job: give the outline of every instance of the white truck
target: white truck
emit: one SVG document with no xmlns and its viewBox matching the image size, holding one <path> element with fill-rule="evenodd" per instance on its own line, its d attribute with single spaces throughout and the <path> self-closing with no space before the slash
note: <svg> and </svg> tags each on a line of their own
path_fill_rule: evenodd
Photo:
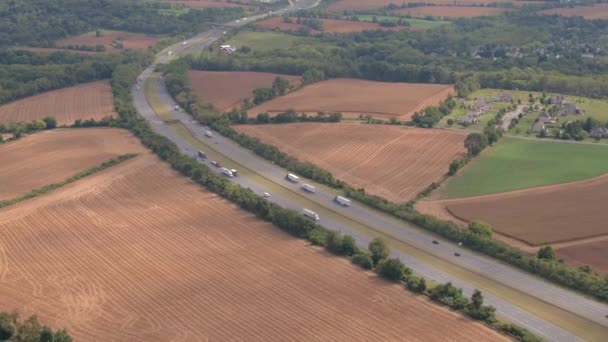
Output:
<svg viewBox="0 0 608 342">
<path fill-rule="evenodd" d="M 303 184 L 302 189 L 310 193 L 314 193 L 316 192 L 316 188 L 313 186 L 309 184 Z"/>
<path fill-rule="evenodd" d="M 212 138 L 213 136 L 212 132 L 208 130 L 206 131 L 205 131 L 204 135 L 209 138 Z"/>
<path fill-rule="evenodd" d="M 347 198 L 340 196 L 336 196 L 334 200 L 336 202 L 345 207 L 349 207 L 351 204 L 351 200 L 350 200 Z"/>
<path fill-rule="evenodd" d="M 304 208 L 303 211 L 303 215 L 317 222 L 317 221 L 321 220 L 320 219 L 318 215 L 318 214 L 311 210 Z"/>
<path fill-rule="evenodd" d="M 298 183 L 299 181 L 299 177 L 293 174 L 289 173 L 286 175 L 286 179 L 291 182 L 294 183 Z"/>
<path fill-rule="evenodd" d="M 238 171 L 235 169 L 230 169 L 231 172 L 234 177 L 237 177 L 238 175 Z"/>
<path fill-rule="evenodd" d="M 227 167 L 222 167 L 221 170 L 222 174 L 224 174 L 226 176 L 231 178 L 234 177 L 234 176 L 230 169 L 226 168 Z"/>
</svg>

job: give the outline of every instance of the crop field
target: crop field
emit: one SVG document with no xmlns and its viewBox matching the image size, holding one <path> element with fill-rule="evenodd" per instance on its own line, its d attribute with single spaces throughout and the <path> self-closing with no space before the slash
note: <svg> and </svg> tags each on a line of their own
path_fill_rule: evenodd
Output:
<svg viewBox="0 0 608 342">
<path fill-rule="evenodd" d="M 96 32 L 90 32 L 77 36 L 64 39 L 57 42 L 56 45 L 61 47 L 71 45 L 83 45 L 93 47 L 100 45 L 104 45 L 106 53 L 113 53 L 122 51 L 122 49 L 118 49 L 112 46 L 112 42 L 119 39 L 122 40 L 123 49 L 145 49 L 156 44 L 159 38 L 141 34 L 113 31 L 102 31 L 102 37 L 96 37 Z"/>
<path fill-rule="evenodd" d="M 52 326 L 66 327 L 76 341 L 165 341 L 188 340 L 232 341 L 241 340 L 340 340 L 367 341 L 377 339 L 388 341 L 402 340 L 403 336 L 416 336 L 413 340 L 490 341 L 508 339 L 482 325 L 405 291 L 402 286 L 388 283 L 351 265 L 346 259 L 334 257 L 286 234 L 179 176 L 154 156 L 143 154 L 134 159 L 79 181 L 50 194 L 0 210 L 0 249 L 3 255 L 0 265 L 0 310 L 18 310 L 25 315 L 35 312 L 41 320 Z"/>
<path fill-rule="evenodd" d="M 144 151 L 136 139 L 127 130 L 104 128 L 91 128 L 89 129 L 75 129 L 46 131 L 27 136 L 15 141 L 0 145 L 0 154 L 2 158 L 2 167 L 0 167 L 0 200 L 7 200 L 24 194 L 34 189 L 62 181 L 81 171 L 97 166 L 105 161 L 127 153 L 138 153 Z"/>
<path fill-rule="evenodd" d="M 558 8 L 543 10 L 538 13 L 549 15 L 557 14 L 563 16 L 580 16 L 586 19 L 608 19 L 608 3 L 603 3 L 601 4 L 595 4 L 591 6 L 579 6 L 564 8 Z"/>
<path fill-rule="evenodd" d="M 229 39 L 226 43 L 238 48 L 245 46 L 247 46 L 254 50 L 261 51 L 269 51 L 277 49 L 286 49 L 290 48 L 296 44 L 308 44 L 314 42 L 314 39 L 310 38 L 300 37 L 283 33 L 271 32 L 240 31 L 237 35 Z"/>
<path fill-rule="evenodd" d="M 186 1 L 178 0 L 161 0 L 162 2 L 169 3 L 175 5 L 179 5 L 192 8 L 217 8 L 238 7 L 242 7 L 248 9 L 253 8 L 250 6 L 244 6 L 239 4 L 233 3 L 227 1 L 209 0 L 190 0 Z"/>
<path fill-rule="evenodd" d="M 416 7 L 400 9 L 393 11 L 392 13 L 417 17 L 424 17 L 429 16 L 451 18 L 469 17 L 488 16 L 497 16 L 509 11 L 511 9 L 494 7 L 485 7 L 473 6 L 469 7 L 465 6 L 419 6 L 421 7 Z"/>
<path fill-rule="evenodd" d="M 192 70 L 188 72 L 188 76 L 192 90 L 202 99 L 213 104 L 219 111 L 227 111 L 236 106 L 238 106 L 246 99 L 253 100 L 253 90 L 257 88 L 271 88 L 274 80 L 278 76 L 282 77 L 288 80 L 293 87 L 298 87 L 301 83 L 301 76 L 283 75 L 259 72 L 226 72 L 204 71 L 194 71 Z"/>
<path fill-rule="evenodd" d="M 559 258 L 563 258 L 567 263 L 579 266 L 588 265 L 595 271 L 601 274 L 608 274 L 608 239 L 601 239 L 603 240 L 593 241 L 586 243 L 578 244 L 556 249 L 556 253 Z"/>
<path fill-rule="evenodd" d="M 383 8 L 391 4 L 402 5 L 402 4 L 419 3 L 421 2 L 418 0 L 402 0 L 398 1 L 392 0 L 340 0 L 328 6 L 328 11 L 333 12 L 341 12 L 351 10 L 367 10 Z M 461 6 L 470 5 L 476 5 L 496 3 L 511 3 L 517 6 L 529 4 L 542 4 L 542 1 L 522 1 L 500 0 L 460 0 L 456 3 Z M 425 3 L 437 5 L 453 5 L 455 4 L 454 0 L 427 0 L 423 2 Z"/>
<path fill-rule="evenodd" d="M 450 180 L 446 185 L 447 198 L 457 198 L 504 192 L 588 179 L 608 173 L 608 147 L 601 145 L 584 144 L 508 138 L 504 138 L 465 167 L 460 174 Z"/>
<path fill-rule="evenodd" d="M 449 212 L 457 218 L 465 221 L 480 220 L 490 223 L 494 230 L 502 234 L 525 242 L 532 245 L 538 245 L 575 240 L 608 234 L 608 227 L 606 223 L 606 204 L 608 200 L 608 174 L 588 180 L 505 193 L 444 201 L 443 203 Z"/>
<path fill-rule="evenodd" d="M 359 32 L 367 30 L 398 30 L 409 29 L 411 28 L 403 26 L 393 27 L 384 27 L 379 24 L 375 23 L 355 21 L 328 19 L 320 19 L 323 25 L 323 31 L 333 33 L 346 33 Z M 258 26 L 267 29 L 277 29 L 281 31 L 297 31 L 301 29 L 309 29 L 311 34 L 321 33 L 320 31 L 312 29 L 304 25 L 296 23 L 296 18 L 292 18 L 293 23 L 285 23 L 282 17 L 273 17 L 255 24 Z"/>
<path fill-rule="evenodd" d="M 47 92 L 19 100 L 0 106 L 0 122 L 14 122 L 34 120 L 49 116 L 55 117 L 59 125 L 65 124 L 72 125 L 76 119 L 93 119 L 98 120 L 108 116 L 115 116 L 112 93 L 110 85 L 108 81 L 98 81 L 87 83 L 76 86 Z"/>
<path fill-rule="evenodd" d="M 368 192 L 396 202 L 406 202 L 433 182 L 441 181 L 447 172 L 449 163 L 462 155 L 465 151 L 463 145 L 465 134 L 459 132 L 380 125 L 368 125 L 353 123 L 322 124 L 318 123 L 296 123 L 279 125 L 239 125 L 234 128 L 241 132 L 259 138 L 265 143 L 278 147 L 283 151 L 300 159 L 311 162 L 329 171 L 336 177 L 357 188 L 362 187 Z"/>
<path fill-rule="evenodd" d="M 447 98 L 449 94 L 453 94 L 454 90 L 451 85 L 431 84 L 401 83 L 377 82 L 354 79 L 331 79 L 309 85 L 297 91 L 262 104 L 249 110 L 249 116 L 254 118 L 258 113 L 267 112 L 272 115 L 292 108 L 299 113 L 315 114 L 320 111 L 342 112 L 345 117 L 355 118 L 368 114 L 381 119 L 387 119 L 391 117 L 396 117 L 403 120 L 407 120 L 417 111 L 439 103 Z"/>
</svg>

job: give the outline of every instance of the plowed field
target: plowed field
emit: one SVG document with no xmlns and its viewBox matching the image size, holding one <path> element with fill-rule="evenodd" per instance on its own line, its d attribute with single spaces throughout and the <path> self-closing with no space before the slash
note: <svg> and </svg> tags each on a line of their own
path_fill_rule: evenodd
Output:
<svg viewBox="0 0 608 342">
<path fill-rule="evenodd" d="M 125 32 L 107 31 L 103 31 L 103 36 L 97 38 L 95 32 L 88 33 L 73 37 L 68 38 L 61 40 L 56 43 L 57 46 L 80 45 L 92 46 L 103 45 L 106 53 L 114 53 L 122 51 L 124 49 L 145 49 L 150 46 L 154 46 L 158 40 L 158 38 L 142 34 L 138 34 Z M 112 41 L 117 39 L 122 39 L 123 43 L 123 49 L 117 49 L 112 46 Z"/>
<path fill-rule="evenodd" d="M 447 208 L 452 215 L 466 221 L 478 219 L 490 223 L 495 231 L 528 243 L 532 245 L 561 242 L 608 234 L 608 213 L 605 208 L 608 201 L 608 175 L 589 180 L 498 194 L 442 201 L 440 203 Z"/>
<path fill-rule="evenodd" d="M 340 33 L 348 33 L 359 32 L 367 30 L 398 30 L 409 29 L 411 28 L 403 26 L 397 27 L 384 27 L 376 23 L 341 20 L 327 19 L 320 19 L 323 25 L 323 32 Z M 304 25 L 296 23 L 296 18 L 292 18 L 293 23 L 285 23 L 283 17 L 273 17 L 255 24 L 258 26 L 268 29 L 277 29 L 283 31 L 297 31 L 301 29 L 310 29 L 311 34 L 319 33 L 320 31 L 312 29 Z"/>
<path fill-rule="evenodd" d="M 540 11 L 539 13 L 548 15 L 557 14 L 563 16 L 581 16 L 587 19 L 608 19 L 608 6 L 607 2 L 602 4 L 597 4 L 590 6 L 579 6 L 571 8 L 557 8 Z"/>
<path fill-rule="evenodd" d="M 478 341 L 509 340 L 482 325 L 406 292 L 402 286 L 387 283 L 350 265 L 347 260 L 331 256 L 285 234 L 178 176 L 154 156 L 144 154 L 133 159 L 70 185 L 50 194 L 0 210 L 0 310 L 19 310 L 24 314 L 37 313 L 42 321 L 56 327 L 65 326 L 77 341 L 390 341 Z"/>
<path fill-rule="evenodd" d="M 226 72 L 204 71 L 196 71 L 190 70 L 188 75 L 192 89 L 202 99 L 211 103 L 221 111 L 227 111 L 236 106 L 238 106 L 246 99 L 252 100 L 253 96 L 253 90 L 257 88 L 271 88 L 275 77 L 280 76 L 288 80 L 293 87 L 298 87 L 302 81 L 300 76 L 283 75 L 259 72 Z"/>
<path fill-rule="evenodd" d="M 27 121 L 36 119 L 40 119 L 47 116 L 52 116 L 56 118 L 59 125 L 64 124 L 73 124 L 76 119 L 88 119 L 93 118 L 97 120 L 107 116 L 115 116 L 113 101 L 110 85 L 108 81 L 97 81 L 72 87 L 51 91 L 9 103 L 0 107 L 0 122 L 19 121 Z"/>
<path fill-rule="evenodd" d="M 92 129 L 59 130 L 47 131 L 24 137 L 18 140 L 0 145 L 1 166 L 0 171 L 0 200 L 11 199 L 37 188 L 63 181 L 77 173 L 99 165 L 105 161 L 126 153 L 138 153 L 144 150 L 136 139 L 128 131 L 119 129 L 92 128 Z"/>
<path fill-rule="evenodd" d="M 246 134 L 260 138 L 264 142 L 277 147 L 283 151 L 300 159 L 311 162 L 329 171 L 335 176 L 357 188 L 362 187 L 368 192 L 396 202 L 406 202 L 433 182 L 440 181 L 446 175 L 450 162 L 465 153 L 463 145 L 465 134 L 459 132 L 378 125 L 350 124 L 346 123 L 334 124 L 306 123 L 279 125 L 253 125 L 235 126 L 236 129 Z"/>
<path fill-rule="evenodd" d="M 320 111 L 333 111 L 342 112 L 345 117 L 356 117 L 367 114 L 383 119 L 394 117 L 406 120 L 417 111 L 445 100 L 449 94 L 453 94 L 454 90 L 451 85 L 377 82 L 355 79 L 332 79 L 314 83 L 288 95 L 276 98 L 251 109 L 248 113 L 250 117 L 255 117 L 258 113 L 265 112 L 275 114 L 292 108 L 299 113 L 315 114 Z"/>
<path fill-rule="evenodd" d="M 419 7 L 406 8 L 393 11 L 395 13 L 417 17 L 424 17 L 428 16 L 452 18 L 486 16 L 496 16 L 510 11 L 510 9 L 493 7 L 483 7 L 475 6 L 477 7 L 455 6 L 421 6 Z"/>
<path fill-rule="evenodd" d="M 334 12 L 341 12 L 347 10 L 366 10 L 382 8 L 392 4 L 399 5 L 413 3 L 420 3 L 422 2 L 437 5 L 455 5 L 455 0 L 427 0 L 423 1 L 417 0 L 346 0 L 340 0 L 328 6 L 328 10 Z M 468 5 L 473 5 L 497 3 L 511 3 L 517 6 L 529 4 L 542 4 L 542 1 L 521 1 L 499 0 L 458 0 L 457 4 L 461 6 Z"/>
<path fill-rule="evenodd" d="M 568 263 L 578 266 L 587 265 L 591 267 L 595 271 L 602 274 L 608 274 L 608 239 L 602 239 L 604 240 L 580 244 L 556 249 L 557 256 L 564 259 Z"/>
</svg>

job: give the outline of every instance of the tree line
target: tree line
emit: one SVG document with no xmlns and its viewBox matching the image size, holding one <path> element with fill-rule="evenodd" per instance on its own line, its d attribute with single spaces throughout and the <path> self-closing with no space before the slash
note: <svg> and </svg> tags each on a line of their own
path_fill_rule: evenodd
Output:
<svg viewBox="0 0 608 342">
<path fill-rule="evenodd" d="M 72 342 L 73 340 L 66 330 L 62 329 L 55 331 L 47 326 L 41 324 L 36 316 L 31 316 L 25 320 L 22 321 L 17 313 L 0 312 L 0 340 L 10 342 Z"/>
</svg>

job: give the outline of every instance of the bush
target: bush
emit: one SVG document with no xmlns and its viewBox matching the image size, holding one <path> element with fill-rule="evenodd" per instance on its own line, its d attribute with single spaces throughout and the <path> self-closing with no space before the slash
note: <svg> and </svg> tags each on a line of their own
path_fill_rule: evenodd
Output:
<svg viewBox="0 0 608 342">
<path fill-rule="evenodd" d="M 389 256 L 390 252 L 384 240 L 380 238 L 374 238 L 369 244 L 368 248 L 371 254 L 371 257 L 374 265 L 378 265 L 381 260 L 385 259 Z"/>
<path fill-rule="evenodd" d="M 457 310 L 462 310 L 469 304 L 469 300 L 462 294 L 462 289 L 454 287 L 451 282 L 445 283 L 447 284 L 438 285 L 434 287 L 429 290 L 429 295 L 431 299 L 435 301 L 443 304 Z"/>
<path fill-rule="evenodd" d="M 368 252 L 364 251 L 359 251 L 353 255 L 352 260 L 353 263 L 367 270 L 369 270 L 373 268 L 373 261 L 370 254 Z"/>
<path fill-rule="evenodd" d="M 384 259 L 379 262 L 376 267 L 377 273 L 383 278 L 395 282 L 403 280 L 405 276 L 411 273 L 411 270 L 404 265 L 399 259 L 395 258 L 391 258 L 387 259 Z"/>
<path fill-rule="evenodd" d="M 408 276 L 406 280 L 406 284 L 405 286 L 411 291 L 417 293 L 423 293 L 426 289 L 427 287 L 425 279 L 421 277 L 412 276 Z"/>
</svg>

